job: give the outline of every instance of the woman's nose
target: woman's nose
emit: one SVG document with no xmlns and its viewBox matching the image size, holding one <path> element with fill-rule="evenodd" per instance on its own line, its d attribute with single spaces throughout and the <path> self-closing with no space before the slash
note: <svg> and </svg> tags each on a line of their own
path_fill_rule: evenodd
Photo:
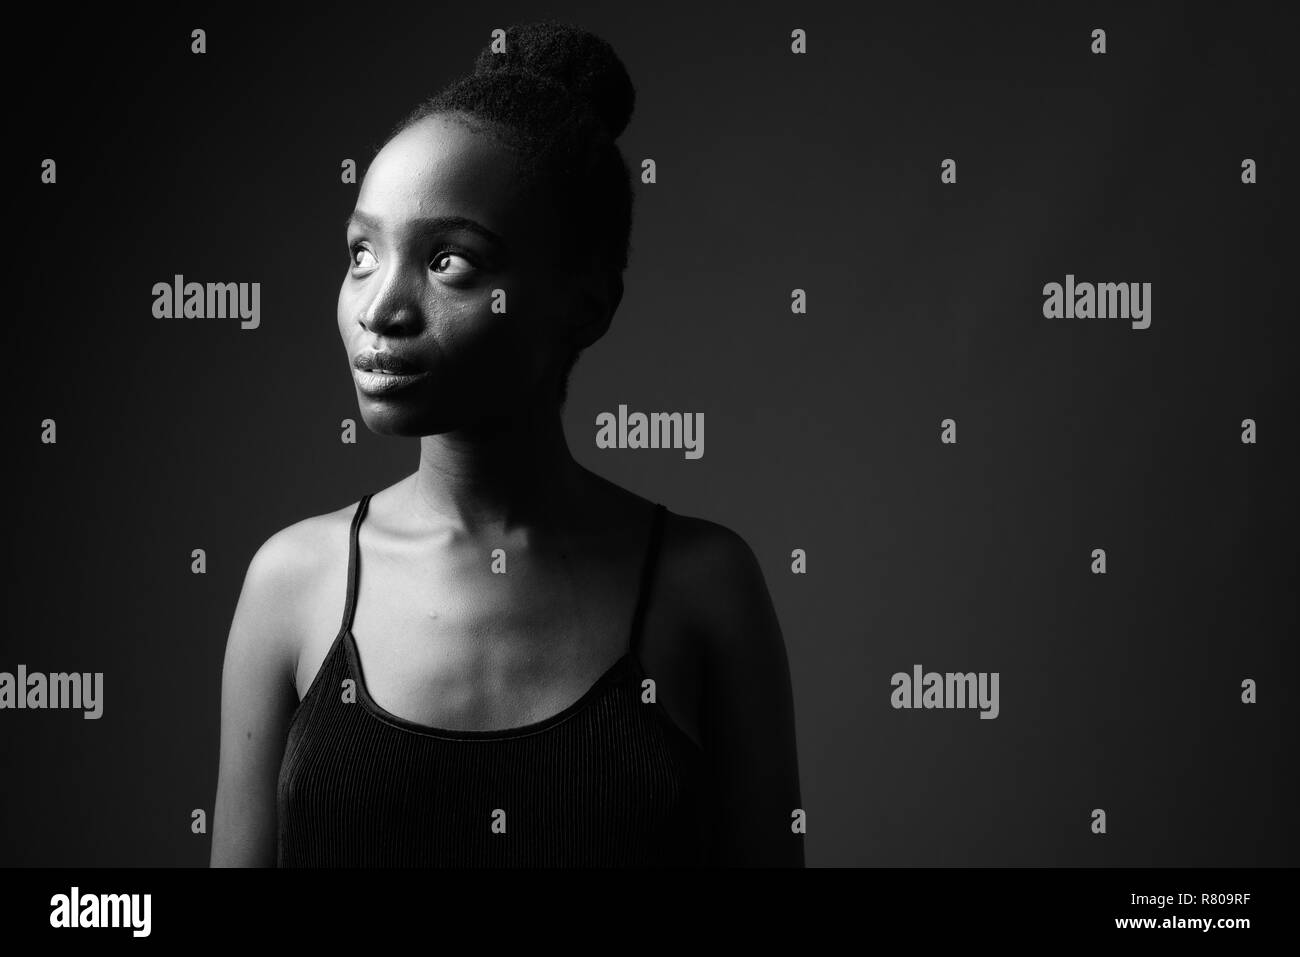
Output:
<svg viewBox="0 0 1300 957">
<path fill-rule="evenodd" d="M 380 332 L 399 327 L 415 327 L 420 319 L 419 305 L 413 283 L 398 269 L 390 269 L 373 297 L 363 306 L 358 321 L 370 332 Z"/>
</svg>

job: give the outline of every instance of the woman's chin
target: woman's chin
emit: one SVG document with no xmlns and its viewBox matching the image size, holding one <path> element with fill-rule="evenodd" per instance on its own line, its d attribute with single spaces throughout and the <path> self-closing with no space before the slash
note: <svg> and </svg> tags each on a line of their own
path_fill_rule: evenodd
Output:
<svg viewBox="0 0 1300 957">
<path fill-rule="evenodd" d="M 450 431 L 453 426 L 427 408 L 417 409 L 405 408 L 362 396 L 360 407 L 362 419 L 367 427 L 376 434 L 403 437 L 417 437 Z"/>
</svg>

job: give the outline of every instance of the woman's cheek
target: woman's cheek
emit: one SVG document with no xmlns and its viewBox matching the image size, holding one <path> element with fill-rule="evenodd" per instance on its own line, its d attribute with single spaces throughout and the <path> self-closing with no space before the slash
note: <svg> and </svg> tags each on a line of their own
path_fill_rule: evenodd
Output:
<svg viewBox="0 0 1300 957">
<path fill-rule="evenodd" d="M 341 286 L 337 300 L 336 311 L 337 325 L 341 335 L 347 340 L 346 331 L 356 313 L 355 292 L 350 289 L 348 280 L 346 277 Z"/>
</svg>

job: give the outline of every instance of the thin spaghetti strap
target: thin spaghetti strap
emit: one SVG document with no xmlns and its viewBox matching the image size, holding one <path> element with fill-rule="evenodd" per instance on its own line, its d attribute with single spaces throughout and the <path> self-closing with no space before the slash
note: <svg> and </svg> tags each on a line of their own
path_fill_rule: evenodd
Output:
<svg viewBox="0 0 1300 957">
<path fill-rule="evenodd" d="M 653 513 L 648 545 L 646 550 L 641 573 L 637 600 L 630 630 L 629 645 L 629 653 L 635 655 L 639 653 L 639 641 L 654 581 L 658 555 L 666 516 L 666 507 L 661 503 L 656 503 Z"/>
<path fill-rule="evenodd" d="M 358 530 L 367 510 L 371 496 L 369 492 L 360 499 L 351 523 L 348 558 L 346 602 L 340 633 L 351 629 L 355 610 L 359 564 Z"/>
</svg>

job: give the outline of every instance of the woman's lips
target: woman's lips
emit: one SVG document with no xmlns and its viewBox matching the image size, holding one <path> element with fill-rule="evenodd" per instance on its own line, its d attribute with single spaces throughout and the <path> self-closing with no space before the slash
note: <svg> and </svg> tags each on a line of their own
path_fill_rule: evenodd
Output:
<svg viewBox="0 0 1300 957">
<path fill-rule="evenodd" d="M 354 368 L 353 372 L 358 388 L 365 394 L 374 396 L 387 394 L 410 387 L 429 378 L 431 374 L 426 371 L 415 373 L 389 373 L 381 371 L 367 371 Z"/>
</svg>

